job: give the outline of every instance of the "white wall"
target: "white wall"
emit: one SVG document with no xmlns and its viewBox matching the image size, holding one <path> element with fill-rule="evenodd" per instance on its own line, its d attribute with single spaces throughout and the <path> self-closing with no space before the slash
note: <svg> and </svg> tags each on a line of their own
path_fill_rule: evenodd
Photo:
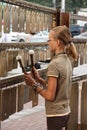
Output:
<svg viewBox="0 0 87 130">
<path fill-rule="evenodd" d="M 87 16 L 87 12 L 85 11 L 86 12 L 78 11 L 78 15 L 85 16 Z M 83 26 L 86 22 L 87 24 L 87 21 L 82 21 L 78 20 L 77 23 L 77 24 Z"/>
</svg>

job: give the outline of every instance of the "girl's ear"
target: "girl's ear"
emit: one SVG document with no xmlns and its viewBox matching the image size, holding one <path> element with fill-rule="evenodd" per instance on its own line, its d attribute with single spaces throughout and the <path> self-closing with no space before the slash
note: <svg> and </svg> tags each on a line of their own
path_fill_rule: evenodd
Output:
<svg viewBox="0 0 87 130">
<path fill-rule="evenodd" d="M 60 40 L 59 39 L 56 40 L 57 42 L 58 47 L 60 44 Z"/>
</svg>

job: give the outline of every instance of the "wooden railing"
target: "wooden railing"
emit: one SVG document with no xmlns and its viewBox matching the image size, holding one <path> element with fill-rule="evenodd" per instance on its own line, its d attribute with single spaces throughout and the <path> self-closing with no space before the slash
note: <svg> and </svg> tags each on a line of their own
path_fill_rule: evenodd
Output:
<svg viewBox="0 0 87 130">
<path fill-rule="evenodd" d="M 31 43 L 33 44 L 27 43 L 1 43 L 0 46 L 0 72 L 4 73 L 3 74 L 3 76 L 1 73 L 0 80 L 0 120 L 2 121 L 8 118 L 12 114 L 23 109 L 24 104 L 27 102 L 32 101 L 32 106 L 34 106 L 38 104 L 38 99 L 37 97 L 37 102 L 34 97 L 34 93 L 31 88 L 32 87 L 28 87 L 24 82 L 24 79 L 22 71 L 21 73 L 16 72 L 19 70 L 16 70 L 14 74 L 11 73 L 12 70 L 17 69 L 17 65 L 16 63 L 15 65 L 16 60 L 16 56 L 19 54 L 21 54 L 23 58 L 24 59 L 26 59 L 25 52 L 26 54 L 26 51 L 29 56 L 28 50 L 29 52 L 29 49 L 33 49 L 38 52 L 35 55 L 36 59 L 37 62 L 41 60 L 42 63 L 42 60 L 45 64 L 45 67 L 43 64 L 43 68 L 39 69 L 40 73 L 41 76 L 45 78 L 46 70 L 46 60 L 50 58 L 51 58 L 51 56 L 49 52 L 48 44 L 46 43 L 36 43 L 38 44 Z M 73 39 L 72 41 L 75 43 L 77 50 L 79 54 L 79 58 L 77 62 L 77 65 L 87 63 L 87 51 L 86 53 L 87 47 L 86 40 L 81 40 Z M 23 62 L 24 66 L 27 65 L 27 61 L 25 62 L 23 59 Z M 27 95 L 27 98 L 25 102 L 24 97 L 24 96 Z M 27 89 L 27 94 L 25 93 L 25 89 Z M 11 56 L 9 58 L 5 57 L 7 56 Z M 20 53 L 21 50 L 24 53 Z M 9 51 L 10 55 L 7 55 Z M 40 58 L 41 54 L 43 56 Z M 39 52 L 40 52 L 39 56 L 38 53 Z M 11 55 L 16 54 L 13 56 Z M 31 71 L 27 72 L 30 73 L 30 72 Z M 30 65 L 30 62 L 29 63 Z"/>
</svg>

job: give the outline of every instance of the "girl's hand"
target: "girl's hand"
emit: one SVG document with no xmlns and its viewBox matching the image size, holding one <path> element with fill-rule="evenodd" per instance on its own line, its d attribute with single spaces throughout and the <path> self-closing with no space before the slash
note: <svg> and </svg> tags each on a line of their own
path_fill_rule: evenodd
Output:
<svg viewBox="0 0 87 130">
<path fill-rule="evenodd" d="M 26 84 L 27 84 L 31 86 L 36 83 L 34 79 L 33 79 L 31 75 L 27 74 L 24 74 L 24 76 Z"/>
<path fill-rule="evenodd" d="M 35 67 L 33 67 L 33 69 L 34 75 L 36 80 L 38 81 L 40 77 L 39 73 Z"/>
</svg>

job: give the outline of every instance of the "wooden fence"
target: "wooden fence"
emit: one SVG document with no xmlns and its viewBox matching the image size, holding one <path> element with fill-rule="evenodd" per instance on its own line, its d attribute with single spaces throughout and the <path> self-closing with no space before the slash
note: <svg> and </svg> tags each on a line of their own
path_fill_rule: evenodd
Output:
<svg viewBox="0 0 87 130">
<path fill-rule="evenodd" d="M 3 26 L 3 30 L 6 34 L 7 33 L 11 31 L 16 32 L 20 32 L 33 33 L 37 32 L 41 30 L 47 29 L 49 30 L 53 27 L 60 25 L 64 25 L 64 24 L 68 26 L 69 28 L 70 20 L 76 19 L 74 20 L 81 20 L 86 21 L 87 19 L 87 17 L 83 16 L 80 16 L 75 14 L 71 14 L 67 12 L 60 12 L 60 9 L 58 8 L 56 9 L 43 6 L 35 4 L 33 4 L 29 2 L 17 0 L 2 0 L 2 2 L 0 2 L 0 32 L 2 32 L 2 24 Z"/>
<path fill-rule="evenodd" d="M 0 6 L 0 31 L 2 30 L 2 26 L 1 26 L 3 23 L 4 30 L 3 30 L 5 33 L 10 32 L 11 29 L 13 32 L 20 32 L 33 33 L 37 32 L 41 30 L 47 29 L 51 29 L 53 25 L 53 21 L 54 17 L 56 14 L 56 10 L 54 9 L 42 6 L 38 6 L 38 5 L 27 2 L 26 4 L 26 2 L 22 2 L 22 3 L 19 1 L 20 4 L 18 4 L 18 0 L 16 3 L 16 1 L 12 1 L 12 4 L 11 1 L 8 1 L 8 3 L 3 3 L 6 1 L 3 1 Z"/>
</svg>

